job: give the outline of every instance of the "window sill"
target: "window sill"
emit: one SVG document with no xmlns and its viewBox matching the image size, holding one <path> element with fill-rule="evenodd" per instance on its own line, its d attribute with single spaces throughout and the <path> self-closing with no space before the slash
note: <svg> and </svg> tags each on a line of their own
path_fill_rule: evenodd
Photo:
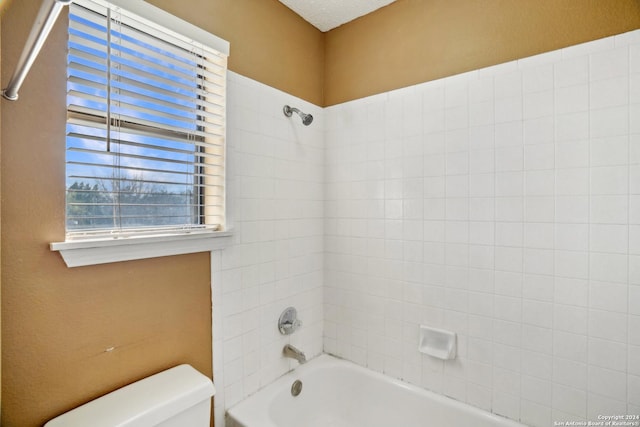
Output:
<svg viewBox="0 0 640 427">
<path fill-rule="evenodd" d="M 77 267 L 117 262 L 209 251 L 221 249 L 229 245 L 232 234 L 230 231 L 218 232 L 209 231 L 187 234 L 147 236 L 110 239 L 74 240 L 62 242 L 50 243 L 50 249 L 60 253 L 68 267 Z"/>
</svg>

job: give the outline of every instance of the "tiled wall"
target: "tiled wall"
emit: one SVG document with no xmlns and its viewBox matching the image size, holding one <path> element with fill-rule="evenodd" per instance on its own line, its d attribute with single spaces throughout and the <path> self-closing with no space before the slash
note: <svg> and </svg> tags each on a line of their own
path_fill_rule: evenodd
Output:
<svg viewBox="0 0 640 427">
<path fill-rule="evenodd" d="M 233 245 L 212 254 L 212 278 L 214 321 L 214 380 L 217 390 L 215 400 L 216 426 L 223 426 L 224 410 L 291 369 L 297 362 L 281 357 L 282 349 L 287 342 L 296 345 L 310 357 L 322 353 L 323 285 L 323 194 L 324 135 L 323 110 L 299 99 L 231 72 L 228 79 L 228 97 L 227 160 L 228 182 L 227 197 L 229 222 L 233 232 Z M 304 325 L 295 335 L 284 337 L 277 330 L 277 319 L 287 306 L 295 306 Z M 315 116 L 310 127 L 303 126 L 297 116 L 286 118 L 281 110 L 287 103 Z"/>
<path fill-rule="evenodd" d="M 640 413 L 640 31 L 629 33 L 328 108 L 326 112 L 324 324 L 324 351 L 533 426 L 550 426 L 552 421 L 594 419 L 599 415 Z M 454 330 L 458 335 L 459 359 L 445 363 L 417 352 L 419 324 Z"/>
</svg>

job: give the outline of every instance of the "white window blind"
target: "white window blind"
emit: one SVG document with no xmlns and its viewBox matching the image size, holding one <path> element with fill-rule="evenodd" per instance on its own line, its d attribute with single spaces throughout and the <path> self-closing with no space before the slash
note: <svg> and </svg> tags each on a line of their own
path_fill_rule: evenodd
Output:
<svg viewBox="0 0 640 427">
<path fill-rule="evenodd" d="M 66 192 L 67 238 L 148 233 L 189 232 L 195 229 L 223 230 L 225 218 L 225 86 L 227 54 L 163 26 L 102 0 L 77 0 L 70 6 L 67 78 Z M 181 27 L 190 25 L 155 8 L 148 16 L 161 16 L 164 21 L 175 19 Z M 129 0 L 133 9 L 153 7 L 143 2 Z M 209 34 L 193 27 L 186 32 Z"/>
</svg>

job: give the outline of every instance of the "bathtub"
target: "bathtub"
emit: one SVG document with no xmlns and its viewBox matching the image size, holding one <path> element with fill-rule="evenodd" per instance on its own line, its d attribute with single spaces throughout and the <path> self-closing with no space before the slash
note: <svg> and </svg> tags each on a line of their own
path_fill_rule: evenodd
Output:
<svg viewBox="0 0 640 427">
<path fill-rule="evenodd" d="M 369 370 L 349 362 L 326 355 L 321 355 L 280 378 L 273 383 L 229 409 L 227 413 L 227 427 L 470 427 L 523 427 L 522 424 L 489 413 L 454 400 Z M 302 381 L 302 392 L 296 397 L 291 396 L 292 384 L 297 380 Z"/>
</svg>

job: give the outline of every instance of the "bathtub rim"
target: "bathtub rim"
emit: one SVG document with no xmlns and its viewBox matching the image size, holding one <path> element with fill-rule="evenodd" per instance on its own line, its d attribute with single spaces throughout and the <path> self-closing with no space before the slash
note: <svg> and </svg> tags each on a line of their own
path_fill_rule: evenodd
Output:
<svg viewBox="0 0 640 427">
<path fill-rule="evenodd" d="M 225 418 L 227 425 L 236 426 L 244 426 L 279 427 L 270 420 L 263 417 L 269 413 L 269 405 L 282 390 L 288 390 L 292 382 L 302 377 L 306 374 L 318 370 L 338 366 L 347 367 L 372 378 L 389 383 L 395 386 L 420 395 L 437 403 L 461 411 L 474 414 L 485 419 L 497 422 L 499 427 L 526 427 L 526 425 L 501 415 L 490 412 L 472 405 L 418 386 L 359 365 L 351 361 L 326 353 L 322 353 L 311 359 L 306 363 L 298 366 L 257 391 L 251 395 L 233 405 L 225 411 Z"/>
</svg>

